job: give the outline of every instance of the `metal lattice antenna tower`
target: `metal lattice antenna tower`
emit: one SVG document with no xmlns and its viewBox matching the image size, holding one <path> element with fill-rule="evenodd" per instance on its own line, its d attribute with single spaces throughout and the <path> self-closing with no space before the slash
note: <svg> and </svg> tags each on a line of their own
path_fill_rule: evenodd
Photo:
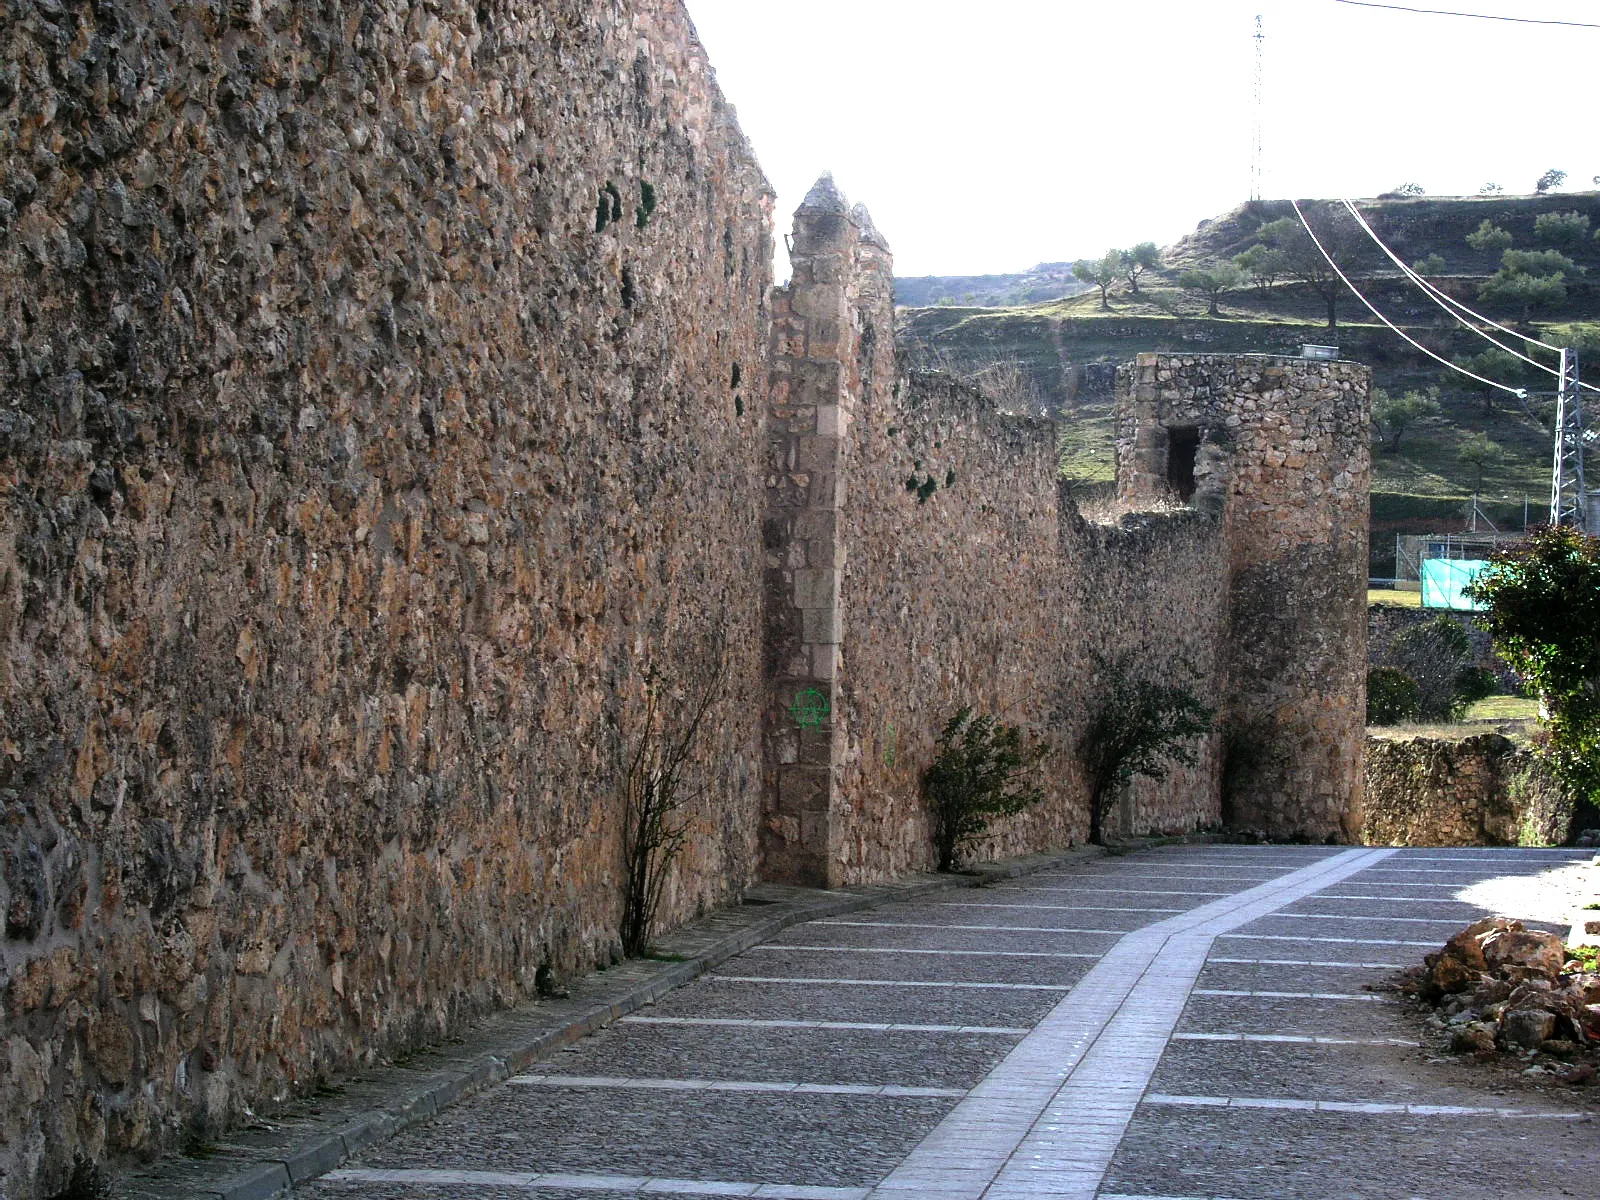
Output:
<svg viewBox="0 0 1600 1200">
<path fill-rule="evenodd" d="M 1568 525 L 1587 531 L 1587 496 L 1584 467 L 1585 444 L 1578 357 L 1575 351 L 1565 348 L 1561 352 L 1561 371 L 1556 414 L 1550 522 L 1553 526 Z"/>
<path fill-rule="evenodd" d="M 1250 200 L 1262 199 L 1263 177 L 1263 133 L 1264 27 L 1263 16 L 1258 14 L 1255 19 L 1255 47 L 1253 133 Z"/>
</svg>

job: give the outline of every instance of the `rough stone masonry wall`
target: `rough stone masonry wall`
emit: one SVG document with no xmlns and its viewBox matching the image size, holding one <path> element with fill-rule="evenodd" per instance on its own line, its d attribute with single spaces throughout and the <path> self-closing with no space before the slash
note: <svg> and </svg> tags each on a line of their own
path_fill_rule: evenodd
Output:
<svg viewBox="0 0 1600 1200">
<path fill-rule="evenodd" d="M 618 925 L 619 752 L 636 729 L 643 669 L 662 664 L 669 684 L 695 669 L 704 629 L 725 632 L 732 684 L 707 757 L 710 788 L 667 919 L 729 899 L 753 877 L 759 788 L 759 410 L 770 255 L 770 191 L 718 90 L 679 0 L 169 4 L 12 2 L 0 18 L 0 742 L 0 1193 L 25 1200 L 58 1187 L 71 1154 L 150 1149 L 186 1123 L 271 1104 L 321 1077 L 530 993 L 541 966 L 560 974 L 611 955 Z"/>
<path fill-rule="evenodd" d="M 1366 802 L 1362 841 L 1370 845 L 1437 846 L 1558 845 L 1569 839 L 1574 804 L 1533 754 L 1500 735 L 1490 733 L 1458 740 L 1370 738 L 1366 754 Z"/>
<path fill-rule="evenodd" d="M 1360 837 L 1365 708 L 1367 512 L 1370 466 L 1368 423 L 1370 372 L 1362 365 L 1259 356 L 1239 357 L 1142 354 L 1128 371 L 1118 405 L 1119 496 L 1125 503 L 1146 503 L 1168 493 L 1175 430 L 1195 432 L 1200 440 L 1194 458 L 1195 507 L 1221 514 L 1230 584 L 1225 696 L 1229 824 L 1289 837 L 1353 841 Z"/>
<path fill-rule="evenodd" d="M 845 878 L 866 880 L 933 866 L 932 833 L 918 786 L 943 725 L 965 704 L 1023 725 L 1054 747 L 1040 775 L 1048 797 L 1041 806 L 1002 823 L 971 852 L 979 860 L 1082 842 L 1087 837 L 1089 790 L 1074 751 L 1105 684 L 1096 658 L 1120 659 L 1150 679 L 1188 675 L 1200 696 L 1215 704 L 1224 618 L 1217 521 L 1198 513 L 1140 514 L 1115 527 L 1086 523 L 1057 491 L 1055 433 L 1045 420 L 1000 414 L 983 394 L 943 376 L 914 374 L 858 412 L 845 479 L 852 503 L 840 517 L 847 557 L 842 587 L 843 638 L 839 692 L 844 751 L 840 764 L 840 861 Z M 1110 837 L 1193 830 L 1219 821 L 1220 803 L 1215 745 L 1207 743 L 1195 768 L 1180 768 L 1164 782 L 1140 781 L 1106 821 Z"/>
<path fill-rule="evenodd" d="M 1152 678 L 1170 678 L 1187 661 L 1200 695 L 1217 700 L 1226 580 L 1216 518 L 1193 512 L 1134 518 L 1121 528 L 1089 525 L 1057 494 L 1054 428 L 1046 421 L 1002 415 L 979 393 L 940 375 L 894 375 L 889 252 L 868 218 L 824 179 L 795 216 L 794 282 L 775 297 L 772 421 L 769 426 L 767 564 L 769 661 L 776 669 L 769 690 L 769 807 L 763 831 L 766 866 L 777 878 L 831 884 L 879 879 L 933 865 L 932 835 L 918 784 L 941 728 L 963 704 L 999 714 L 1055 744 L 1043 774 L 1047 803 L 1002 825 L 972 853 L 983 858 L 1068 844 L 1087 835 L 1089 795 L 1073 752 L 1100 689 L 1095 656 L 1122 657 Z M 1167 783 L 1137 785 L 1106 826 L 1111 834 L 1197 828 L 1219 819 L 1218 757 L 1214 739 L 1195 768 L 1182 768 Z"/>
</svg>

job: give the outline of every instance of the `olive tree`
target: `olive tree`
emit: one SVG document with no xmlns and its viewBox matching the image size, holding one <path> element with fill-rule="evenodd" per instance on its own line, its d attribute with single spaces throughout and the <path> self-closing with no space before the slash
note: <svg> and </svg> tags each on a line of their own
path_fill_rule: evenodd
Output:
<svg viewBox="0 0 1600 1200">
<path fill-rule="evenodd" d="M 1204 296 L 1208 302 L 1208 316 L 1220 316 L 1219 299 L 1225 292 L 1238 288 L 1244 281 L 1244 274 L 1236 264 L 1230 261 L 1215 261 L 1182 272 L 1178 278 L 1179 286 L 1185 290 Z"/>
<path fill-rule="evenodd" d="M 1161 251 L 1154 242 L 1147 241 L 1119 252 L 1123 277 L 1127 279 L 1133 294 L 1140 295 L 1139 282 L 1140 276 L 1147 271 L 1159 268 L 1161 264 Z"/>
<path fill-rule="evenodd" d="M 1122 251 L 1111 249 L 1098 260 L 1084 259 L 1075 261 L 1072 265 L 1072 273 L 1078 280 L 1099 288 L 1101 309 L 1109 309 L 1109 289 L 1123 277 Z"/>
</svg>

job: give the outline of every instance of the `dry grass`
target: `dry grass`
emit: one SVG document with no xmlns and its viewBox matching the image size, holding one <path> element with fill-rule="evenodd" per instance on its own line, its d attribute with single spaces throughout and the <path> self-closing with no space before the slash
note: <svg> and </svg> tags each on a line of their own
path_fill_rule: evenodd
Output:
<svg viewBox="0 0 1600 1200">
<path fill-rule="evenodd" d="M 1109 526 L 1118 526 L 1125 517 L 1140 514 L 1165 515 L 1184 511 L 1189 507 L 1173 496 L 1137 502 L 1121 499 L 1109 492 L 1092 492 L 1077 501 L 1079 514 L 1088 522 Z"/>
<path fill-rule="evenodd" d="M 1393 589 L 1368 589 L 1367 596 L 1368 605 L 1380 605 L 1396 607 L 1421 608 L 1421 596 L 1420 591 Z"/>
<path fill-rule="evenodd" d="M 1465 720 L 1471 721 L 1537 720 L 1539 716 L 1539 705 L 1537 699 L 1508 695 L 1494 695 L 1477 702 L 1470 707 L 1465 715 Z"/>
</svg>

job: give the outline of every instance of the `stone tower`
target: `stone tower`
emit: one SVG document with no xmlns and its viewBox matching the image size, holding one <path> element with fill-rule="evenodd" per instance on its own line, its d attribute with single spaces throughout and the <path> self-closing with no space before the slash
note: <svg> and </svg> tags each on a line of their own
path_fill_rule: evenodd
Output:
<svg viewBox="0 0 1600 1200">
<path fill-rule="evenodd" d="M 1174 499 L 1217 514 L 1222 522 L 1229 592 L 1228 634 L 1224 654 L 1222 717 L 1226 750 L 1223 820 L 1231 827 L 1264 831 L 1276 838 L 1360 840 L 1365 716 L 1367 511 L 1370 480 L 1369 369 L 1356 364 L 1277 357 L 1144 354 L 1119 373 L 1117 427 L 1119 500 L 1136 506 Z"/>
</svg>

